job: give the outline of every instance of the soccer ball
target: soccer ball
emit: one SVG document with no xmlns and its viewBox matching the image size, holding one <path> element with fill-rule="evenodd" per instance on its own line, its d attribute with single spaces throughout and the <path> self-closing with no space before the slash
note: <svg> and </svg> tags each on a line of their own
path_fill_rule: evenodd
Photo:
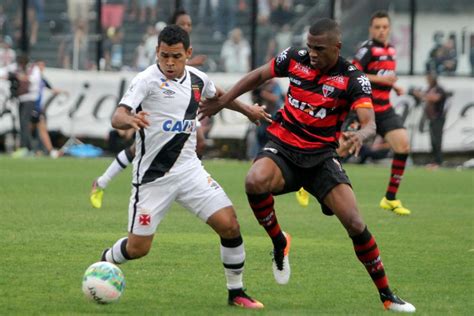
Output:
<svg viewBox="0 0 474 316">
<path fill-rule="evenodd" d="M 84 274 L 82 285 L 82 289 L 86 297 L 100 304 L 105 304 L 117 301 L 123 293 L 125 286 L 125 280 L 123 272 L 114 264 L 107 262 L 96 262 L 87 268 Z"/>
</svg>

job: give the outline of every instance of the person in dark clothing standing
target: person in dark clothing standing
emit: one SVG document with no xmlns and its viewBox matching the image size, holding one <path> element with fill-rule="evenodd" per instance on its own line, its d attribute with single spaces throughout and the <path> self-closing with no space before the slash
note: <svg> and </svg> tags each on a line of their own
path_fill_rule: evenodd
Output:
<svg viewBox="0 0 474 316">
<path fill-rule="evenodd" d="M 436 74 L 429 72 L 426 77 L 428 87 L 426 91 L 414 91 L 414 95 L 420 99 L 425 103 L 425 115 L 429 122 L 429 127 L 433 159 L 432 163 L 429 164 L 429 167 L 436 168 L 440 166 L 443 162 L 442 151 L 442 143 L 443 129 L 445 121 L 445 105 L 447 97 L 447 93 L 438 83 Z"/>
</svg>

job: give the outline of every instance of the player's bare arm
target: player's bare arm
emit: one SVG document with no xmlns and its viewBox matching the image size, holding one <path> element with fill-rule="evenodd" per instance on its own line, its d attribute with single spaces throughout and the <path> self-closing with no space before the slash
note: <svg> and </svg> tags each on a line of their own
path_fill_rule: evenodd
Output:
<svg viewBox="0 0 474 316">
<path fill-rule="evenodd" d="M 113 115 L 112 120 L 112 126 L 117 129 L 126 130 L 132 128 L 138 130 L 142 128 L 147 128 L 150 124 L 149 119 L 148 121 L 147 117 L 149 113 L 141 111 L 141 112 L 135 114 L 131 112 L 131 110 L 128 106 L 120 104 L 117 108 Z"/>
<path fill-rule="evenodd" d="M 376 132 L 375 116 L 373 108 L 357 108 L 356 111 L 361 127 L 360 130 L 353 132 L 354 131 L 343 132 L 339 141 L 340 145 L 337 151 L 338 155 L 343 157 L 349 154 L 353 154 L 357 157 L 364 142 L 366 140 L 374 136 Z"/>
<path fill-rule="evenodd" d="M 242 78 L 228 91 L 222 95 L 215 99 L 208 99 L 201 103 L 199 108 L 199 112 L 202 117 L 211 116 L 215 114 L 224 108 L 228 104 L 244 93 L 254 89 L 266 81 L 272 78 L 273 76 L 271 72 L 270 63 L 269 63 L 254 70 L 247 74 Z"/>
<path fill-rule="evenodd" d="M 225 105 L 225 108 L 238 112 L 244 115 L 252 122 L 258 125 L 263 121 L 270 123 L 272 122 L 271 115 L 265 111 L 265 107 L 258 104 L 249 105 L 240 101 L 236 99 Z M 217 91 L 217 98 L 225 93 L 225 91 L 218 87 L 216 87 Z"/>
</svg>

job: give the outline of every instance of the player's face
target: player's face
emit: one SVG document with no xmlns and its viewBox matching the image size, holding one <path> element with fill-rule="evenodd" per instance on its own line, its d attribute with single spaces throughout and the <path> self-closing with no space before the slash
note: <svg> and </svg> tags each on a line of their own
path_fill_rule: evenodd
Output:
<svg viewBox="0 0 474 316">
<path fill-rule="evenodd" d="M 168 79 L 175 79 L 181 77 L 184 73 L 186 61 L 192 54 L 192 49 L 190 46 L 186 51 L 182 43 L 171 45 L 161 42 L 157 47 L 156 51 L 157 55 L 158 63 L 161 69 L 167 78 Z"/>
<path fill-rule="evenodd" d="M 190 16 L 186 14 L 184 14 L 177 17 L 176 24 L 177 25 L 184 29 L 188 34 L 190 34 L 192 30 L 192 21 Z"/>
<path fill-rule="evenodd" d="M 388 18 L 384 17 L 382 18 L 374 18 L 370 27 L 369 28 L 370 37 L 382 43 L 387 44 L 388 42 L 389 37 L 390 33 L 390 22 Z"/>
<path fill-rule="evenodd" d="M 307 40 L 307 45 L 310 58 L 310 62 L 313 67 L 320 70 L 324 72 L 330 69 L 336 63 L 339 56 L 339 52 L 341 47 L 341 43 L 339 41 L 337 37 L 331 36 L 331 33 L 325 33 L 321 35 L 313 35 L 310 33 L 308 33 Z"/>
</svg>

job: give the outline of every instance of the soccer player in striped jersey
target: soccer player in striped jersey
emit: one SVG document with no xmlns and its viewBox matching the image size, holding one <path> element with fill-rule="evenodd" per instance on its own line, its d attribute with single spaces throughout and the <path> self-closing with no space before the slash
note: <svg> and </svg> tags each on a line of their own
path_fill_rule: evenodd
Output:
<svg viewBox="0 0 474 316">
<path fill-rule="evenodd" d="M 392 89 L 399 95 L 403 93 L 402 89 L 396 85 L 397 78 L 396 73 L 396 52 L 394 47 L 389 43 L 390 29 L 390 19 L 388 14 L 384 11 L 377 11 L 372 15 L 369 29 L 370 39 L 362 44 L 355 56 L 353 62 L 359 69 L 367 74 L 372 86 L 372 99 L 374 107 L 376 123 L 377 128 L 376 132 L 387 141 L 394 153 L 391 168 L 391 173 L 389 183 L 385 195 L 380 202 L 380 207 L 391 211 L 399 215 L 410 215 L 410 210 L 403 206 L 400 200 L 396 198 L 400 183 L 404 173 L 410 148 L 408 135 L 400 116 L 396 114 L 390 102 L 390 93 Z"/>
<path fill-rule="evenodd" d="M 371 86 L 367 76 L 339 55 L 341 46 L 341 33 L 337 23 L 330 19 L 320 19 L 312 25 L 307 36 L 307 49 L 287 48 L 267 64 L 247 74 L 219 99 L 201 103 L 200 110 L 203 116 L 213 115 L 229 102 L 273 77 L 288 77 L 290 82 L 285 104 L 267 130 L 270 140 L 257 157 L 247 175 L 245 186 L 249 203 L 258 221 L 265 229 L 273 244 L 273 274 L 278 284 L 287 284 L 290 277 L 289 257 L 291 236 L 282 230 L 276 216 L 273 196 L 297 191 L 301 186 L 318 199 L 324 214 L 337 216 L 352 240 L 356 255 L 367 270 L 378 291 L 384 307 L 389 310 L 405 312 L 415 312 L 415 307 L 396 296 L 391 290 L 374 236 L 370 233 L 359 212 L 354 194 L 349 180 L 339 161 L 337 151 L 342 122 L 350 110 L 356 111 L 361 125 L 361 130 L 343 132 L 340 145 L 342 150 L 355 154 L 359 151 L 364 140 L 375 134 L 374 114 L 371 97 Z"/>
<path fill-rule="evenodd" d="M 263 308 L 263 304 L 249 297 L 243 289 L 243 274 L 245 259 L 245 251 L 235 210 L 223 189 L 206 171 L 196 154 L 196 121 L 198 104 L 202 98 L 215 98 L 224 92 L 217 88 L 207 75 L 193 67 L 186 65 L 186 61 L 192 55 L 188 32 L 176 25 L 171 25 L 164 28 L 158 37 L 157 55 L 158 63 L 149 67 L 135 77 L 120 102 L 112 118 L 112 127 L 124 130 L 133 128 L 137 131 L 136 144 L 136 155 L 133 161 L 132 191 L 128 209 L 128 236 L 120 239 L 102 253 L 101 260 L 119 264 L 145 256 L 150 250 L 156 229 L 175 201 L 211 227 L 220 236 L 220 253 L 226 279 L 228 292 L 228 304 L 250 309 Z M 231 102 L 228 107 L 245 115 L 252 121 L 264 120 L 269 121 L 269 115 L 258 105 L 249 106 L 238 102 Z"/>
</svg>

